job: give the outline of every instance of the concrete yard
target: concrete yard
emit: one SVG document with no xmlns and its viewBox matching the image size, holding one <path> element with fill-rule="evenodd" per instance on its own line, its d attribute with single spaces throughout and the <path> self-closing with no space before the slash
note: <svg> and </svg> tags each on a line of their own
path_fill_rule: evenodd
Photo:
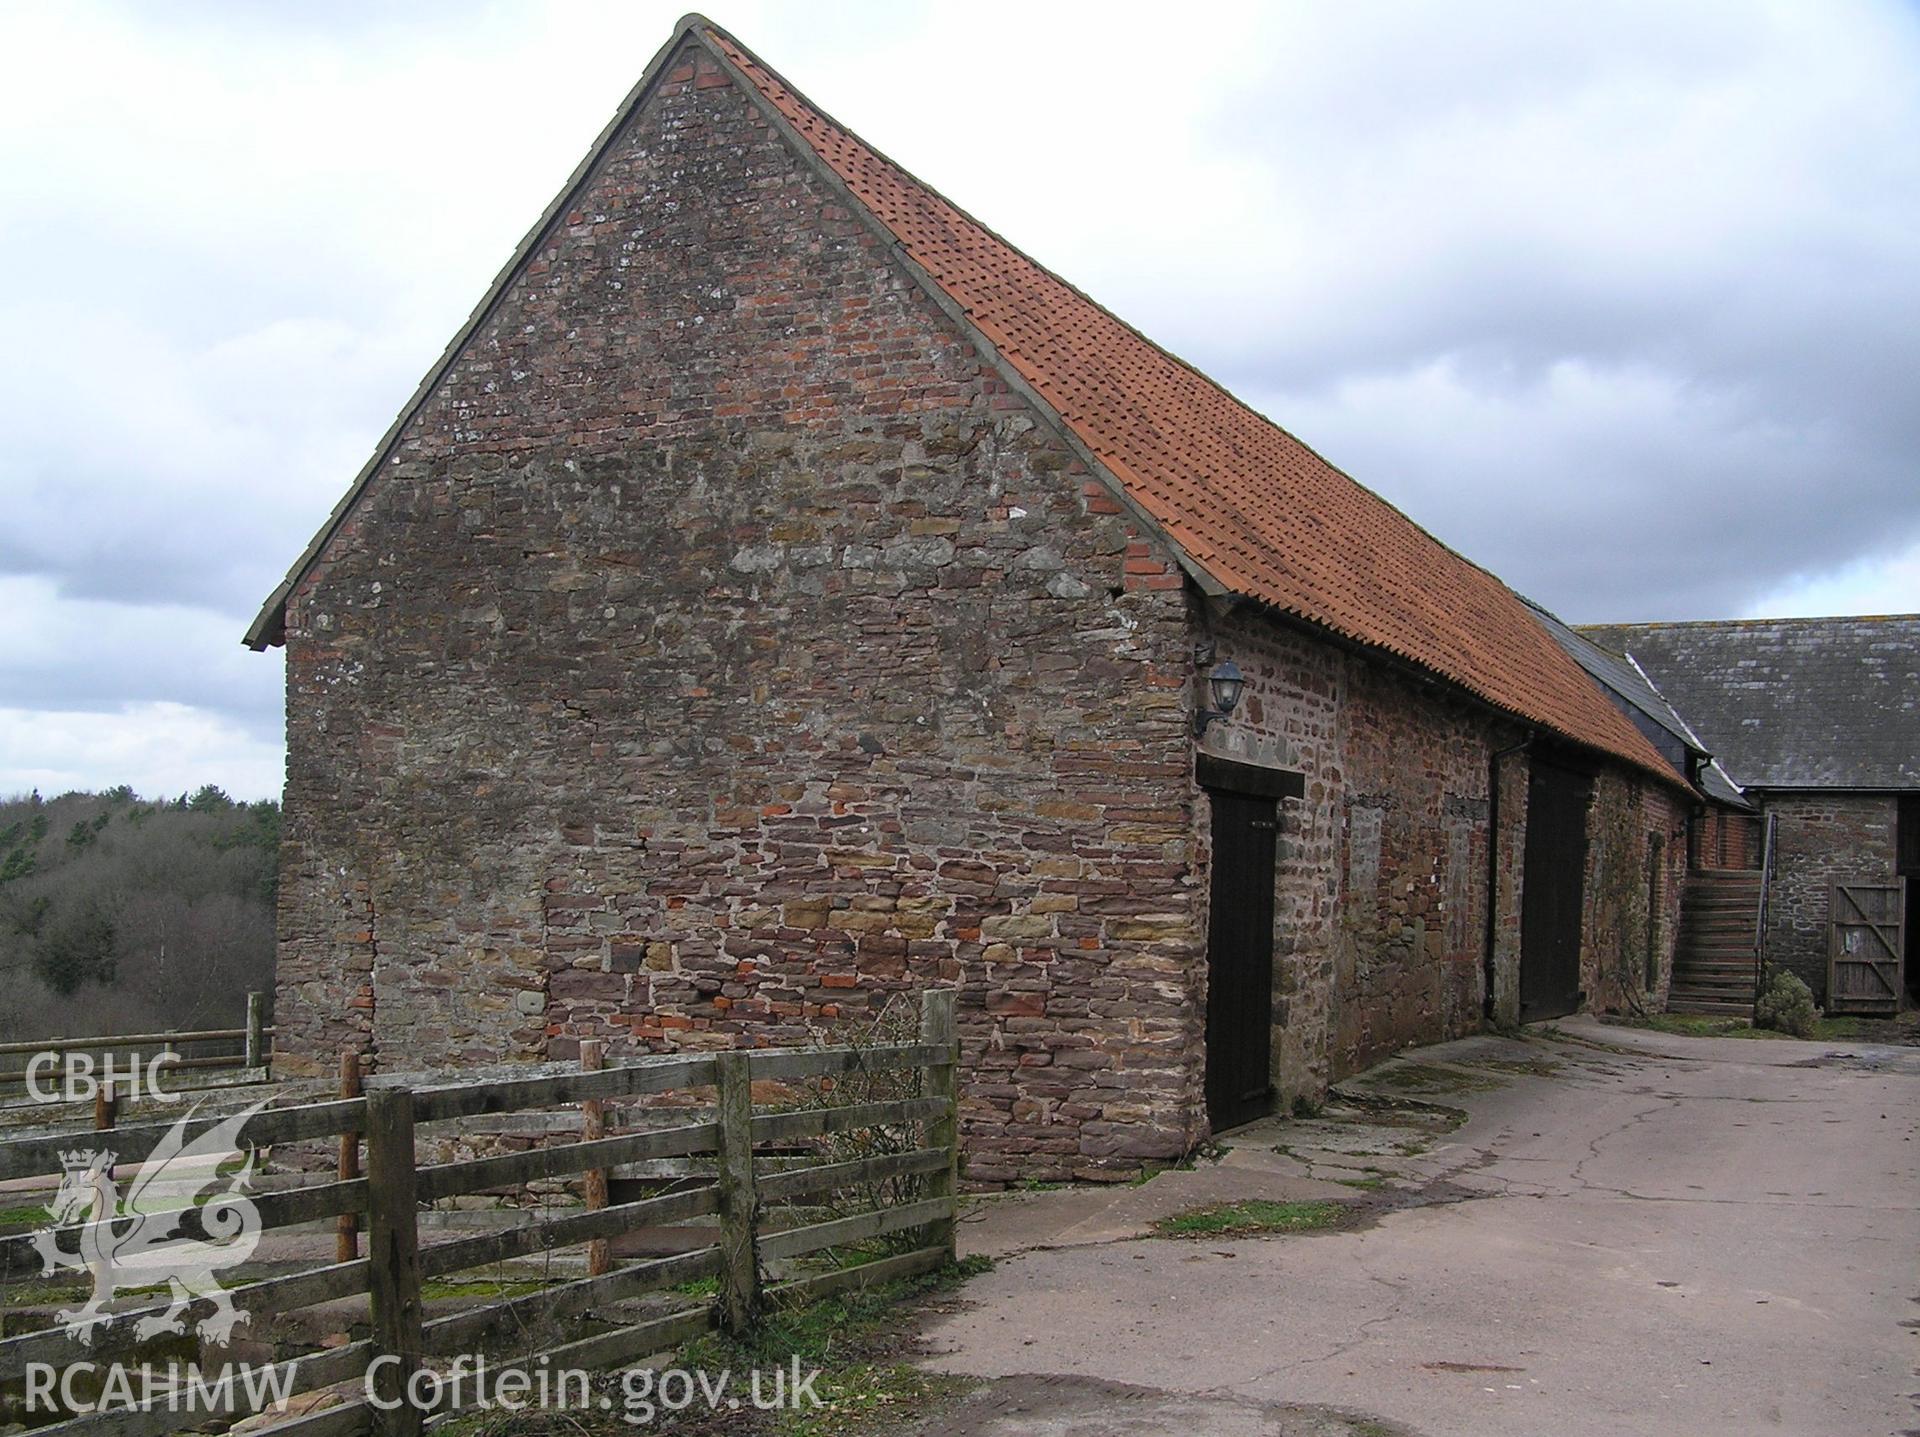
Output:
<svg viewBox="0 0 1920 1437">
<path fill-rule="evenodd" d="M 1920 1048 L 1672 1036 L 1572 1019 L 1519 1040 L 1483 1036 L 1422 1050 L 1368 1073 L 1322 1121 L 1262 1123 L 1230 1135 L 1224 1156 L 1130 1189 L 1025 1193 L 982 1200 L 964 1229 L 963 1245 L 1002 1257 L 928 1333 L 934 1367 L 993 1380 L 927 1430 L 952 1437 L 1029 1433 L 1403 1433 L 1512 1437 L 1746 1436 L 1877 1437 L 1916 1429 L 1920 1317 Z M 1339 1196 L 1362 1207 L 1345 1231 L 1223 1241 L 1144 1237 L 1156 1219 L 1206 1203 Z"/>
</svg>

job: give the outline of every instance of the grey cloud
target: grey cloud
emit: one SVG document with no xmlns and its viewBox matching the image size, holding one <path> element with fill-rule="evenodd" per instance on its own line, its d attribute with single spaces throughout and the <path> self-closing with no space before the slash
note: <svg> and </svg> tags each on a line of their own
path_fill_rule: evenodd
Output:
<svg viewBox="0 0 1920 1437">
<path fill-rule="evenodd" d="M 1920 542 L 1920 266 L 1920 12 L 1892 3 L 1282 6 L 1221 0 L 1214 29 L 1235 39 L 1166 61 L 1164 12 L 1036 6 L 1022 19 L 1047 78 L 1005 64 L 1005 35 L 904 6 L 793 7 L 745 1 L 724 18 L 833 113 L 1515 586 L 1578 620 L 1729 615 L 1786 579 Z M 278 733 L 278 663 L 240 650 L 238 635 L 685 5 L 264 7 L 198 0 L 183 8 L 75 4 L 19 17 L 37 65 L 0 88 L 0 170 L 16 203 L 0 233 L 0 262 L 28 280 L 0 297 L 0 586 L 16 636 L 0 639 L 0 707 L 88 708 L 164 699 L 234 716 L 257 736 Z M 966 124 L 926 97 L 945 88 L 968 95 Z"/>
<path fill-rule="evenodd" d="M 1829 569 L 1920 541 L 1919 269 L 1911 261 L 1920 212 L 1920 33 L 1915 11 L 1876 4 L 1824 8 L 1627 6 L 1585 11 L 1515 7 L 1397 8 L 1392 20 L 1287 11 L 1273 65 L 1219 101 L 1211 134 L 1245 162 L 1246 195 L 1273 243 L 1248 249 L 1202 211 L 1187 218 L 1197 264 L 1217 245 L 1223 263 L 1131 298 L 1116 267 L 1101 295 L 1470 556 L 1572 617 L 1662 618 L 1734 614 L 1792 574 Z"/>
</svg>

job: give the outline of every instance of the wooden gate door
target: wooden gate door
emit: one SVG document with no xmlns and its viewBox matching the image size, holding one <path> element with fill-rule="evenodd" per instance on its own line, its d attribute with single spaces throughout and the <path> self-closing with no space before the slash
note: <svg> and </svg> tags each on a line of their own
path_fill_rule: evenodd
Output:
<svg viewBox="0 0 1920 1437">
<path fill-rule="evenodd" d="M 1920 794 L 1908 794 L 1899 797 L 1896 818 L 1896 874 L 1907 880 L 1904 930 L 1906 983 L 1910 998 L 1920 1002 L 1920 953 L 1915 952 L 1916 940 L 1920 933 Z"/>
<path fill-rule="evenodd" d="M 1907 878 L 1888 883 L 1870 884 L 1833 884 L 1830 890 L 1827 1007 L 1831 1013 L 1892 1014 L 1899 1012 L 1904 948 L 1905 894 Z"/>
<path fill-rule="evenodd" d="M 1270 1066 L 1275 863 L 1278 820 L 1275 800 L 1212 789 L 1212 871 L 1209 908 L 1206 1091 L 1209 1120 L 1215 1132 L 1261 1117 L 1270 1109 L 1272 1091 Z"/>
<path fill-rule="evenodd" d="M 1579 964 L 1587 850 L 1586 817 L 1591 795 L 1591 778 L 1536 754 L 1530 765 L 1526 835 L 1523 856 L 1521 935 L 1520 1018 L 1526 1023 L 1576 1012 L 1580 1001 Z"/>
</svg>

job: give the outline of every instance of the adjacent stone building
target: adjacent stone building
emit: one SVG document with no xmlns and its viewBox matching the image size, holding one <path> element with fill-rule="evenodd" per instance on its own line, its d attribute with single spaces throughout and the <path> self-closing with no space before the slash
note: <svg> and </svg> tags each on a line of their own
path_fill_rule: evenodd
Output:
<svg viewBox="0 0 1920 1437">
<path fill-rule="evenodd" d="M 1764 957 L 1804 978 L 1819 999 L 1845 1011 L 1892 1011 L 1920 991 L 1920 968 L 1910 953 L 1920 925 L 1920 616 L 1898 616 L 1620 625 L 1584 629 L 1584 635 L 1638 662 L 1674 701 L 1761 813 L 1771 840 L 1745 842 L 1721 863 L 1766 873 Z M 1862 984 L 1854 993 L 1829 994 L 1829 959 L 1837 953 L 1886 954 L 1891 947 L 1896 962 L 1873 972 L 1864 955 L 1851 965 Z M 1854 890 L 1875 912 L 1865 916 L 1835 885 Z M 1903 912 L 1896 890 L 1906 878 Z"/>
<path fill-rule="evenodd" d="M 388 1068 L 569 1057 L 589 1034 L 624 1052 L 804 1041 L 926 984 L 961 991 L 966 1162 L 976 1182 L 1121 1174 L 1186 1153 L 1211 1130 L 1303 1098 L 1399 1047 L 1503 1021 L 1665 996 L 1688 816 L 1701 797 L 1503 584 L 872 151 L 707 20 L 688 17 L 463 329 L 247 637 L 287 648 L 289 754 L 276 1021 L 285 1066 L 330 1069 L 347 1047 Z"/>
</svg>

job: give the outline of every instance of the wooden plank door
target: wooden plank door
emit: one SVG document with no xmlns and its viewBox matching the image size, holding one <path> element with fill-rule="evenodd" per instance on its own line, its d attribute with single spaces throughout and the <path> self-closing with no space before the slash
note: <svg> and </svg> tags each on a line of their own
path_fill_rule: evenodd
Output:
<svg viewBox="0 0 1920 1437">
<path fill-rule="evenodd" d="M 1896 875 L 1905 878 L 1907 890 L 1903 934 L 1905 945 L 1904 957 L 1907 989 L 1910 1001 L 1920 1002 L 1920 955 L 1915 950 L 1920 938 L 1920 794 L 1906 794 L 1898 798 L 1896 838 Z"/>
<path fill-rule="evenodd" d="M 1887 883 L 1834 884 L 1830 887 L 1827 1010 L 1834 1013 L 1881 1014 L 1898 1013 L 1901 999 L 1907 878 Z"/>
<path fill-rule="evenodd" d="M 1591 795 L 1591 778 L 1536 753 L 1530 765 L 1522 880 L 1520 1018 L 1524 1023 L 1575 1013 L 1580 1003 L 1580 957 L 1587 850 L 1586 817 Z"/>
<path fill-rule="evenodd" d="M 1212 789 L 1212 871 L 1209 908 L 1206 1067 L 1206 1096 L 1210 1123 L 1217 1132 L 1267 1114 L 1272 1103 L 1271 1054 L 1275 858 L 1278 821 L 1275 800 Z"/>
</svg>

